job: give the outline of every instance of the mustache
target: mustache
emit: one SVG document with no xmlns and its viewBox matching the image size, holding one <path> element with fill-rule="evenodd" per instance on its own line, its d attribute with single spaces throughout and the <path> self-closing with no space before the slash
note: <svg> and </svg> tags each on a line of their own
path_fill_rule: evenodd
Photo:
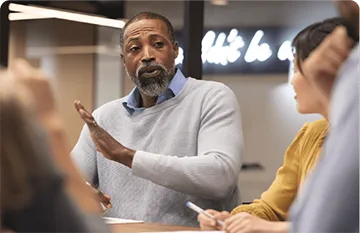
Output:
<svg viewBox="0 0 360 233">
<path fill-rule="evenodd" d="M 149 63 L 144 63 L 139 66 L 136 71 L 136 76 L 139 77 L 149 69 L 151 68 L 154 69 L 162 70 L 163 72 L 167 72 L 167 70 L 165 66 L 161 64 L 153 62 Z"/>
</svg>

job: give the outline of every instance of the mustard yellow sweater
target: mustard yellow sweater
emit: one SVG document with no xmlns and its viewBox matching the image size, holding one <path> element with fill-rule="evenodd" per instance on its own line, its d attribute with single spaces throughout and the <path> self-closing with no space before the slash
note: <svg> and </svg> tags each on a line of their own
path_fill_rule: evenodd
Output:
<svg viewBox="0 0 360 233">
<path fill-rule="evenodd" d="M 322 119 L 311 123 L 306 123 L 301 129 L 291 144 L 286 151 L 283 165 L 277 171 L 275 179 L 269 189 L 262 194 L 260 199 L 254 200 L 252 204 L 238 206 L 231 212 L 234 214 L 241 212 L 247 212 L 263 219 L 274 221 L 286 221 L 289 208 L 294 200 L 299 189 L 303 181 L 314 166 L 320 154 L 320 152 L 328 127 L 328 122 L 324 119 Z"/>
</svg>

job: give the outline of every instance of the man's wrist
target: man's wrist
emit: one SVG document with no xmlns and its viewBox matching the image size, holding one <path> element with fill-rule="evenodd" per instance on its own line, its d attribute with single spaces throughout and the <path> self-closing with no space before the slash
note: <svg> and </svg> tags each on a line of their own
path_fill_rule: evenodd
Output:
<svg viewBox="0 0 360 233">
<path fill-rule="evenodd" d="M 136 151 L 129 149 L 124 147 L 121 151 L 117 157 L 118 157 L 118 162 L 124 165 L 129 167 L 130 169 L 132 166 L 133 158 L 134 158 Z"/>
</svg>

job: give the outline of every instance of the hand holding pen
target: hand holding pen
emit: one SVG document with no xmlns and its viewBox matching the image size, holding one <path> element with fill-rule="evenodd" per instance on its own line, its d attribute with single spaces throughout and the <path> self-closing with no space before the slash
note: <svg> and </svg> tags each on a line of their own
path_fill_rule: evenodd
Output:
<svg viewBox="0 0 360 233">
<path fill-rule="evenodd" d="M 198 213 L 199 213 L 198 218 L 199 223 L 202 230 L 222 230 L 222 229 L 224 225 L 224 220 L 231 216 L 230 215 L 227 211 L 220 212 L 213 210 L 204 210 L 194 204 L 190 202 L 187 202 L 186 205 L 190 208 Z"/>
</svg>

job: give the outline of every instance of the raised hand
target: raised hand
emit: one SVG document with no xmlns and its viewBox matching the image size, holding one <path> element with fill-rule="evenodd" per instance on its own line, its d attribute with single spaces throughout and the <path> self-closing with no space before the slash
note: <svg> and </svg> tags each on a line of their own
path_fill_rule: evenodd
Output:
<svg viewBox="0 0 360 233">
<path fill-rule="evenodd" d="M 338 27 L 326 38 L 324 40 L 317 49 L 312 52 L 308 58 L 304 60 L 303 67 L 303 71 L 305 76 L 317 89 L 321 95 L 320 97 L 325 101 L 329 103 L 332 88 L 335 78 L 340 68 L 350 53 L 353 42 L 348 36 L 345 27 Z"/>
<path fill-rule="evenodd" d="M 84 107 L 80 102 L 77 99 L 74 103 L 75 107 L 78 112 L 80 116 L 87 125 L 90 131 L 91 136 L 97 150 L 102 153 L 105 158 L 121 163 L 131 168 L 132 161 L 135 151 L 129 149 L 125 147 L 120 143 L 116 140 L 107 132 L 100 126 L 97 123 L 94 118 Z"/>
<path fill-rule="evenodd" d="M 13 64 L 8 71 L 12 75 L 15 80 L 24 85 L 34 98 L 34 102 L 38 116 L 42 118 L 47 115 L 55 113 L 55 100 L 51 86 L 48 80 L 50 80 L 46 76 L 41 70 L 33 68 L 31 65 L 24 60 L 18 58 Z"/>
</svg>

